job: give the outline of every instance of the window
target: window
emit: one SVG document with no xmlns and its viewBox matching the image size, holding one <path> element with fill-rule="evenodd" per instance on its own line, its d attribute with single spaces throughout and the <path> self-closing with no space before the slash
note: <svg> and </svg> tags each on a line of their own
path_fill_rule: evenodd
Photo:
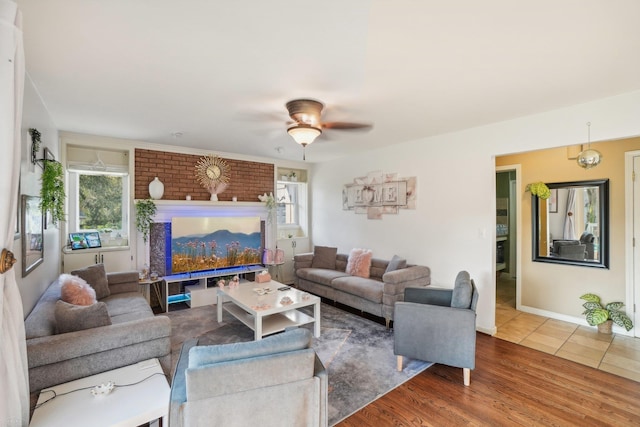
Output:
<svg viewBox="0 0 640 427">
<path fill-rule="evenodd" d="M 129 150 L 115 150 L 99 149 L 95 147 L 67 144 L 66 149 L 66 160 L 68 195 L 67 228 L 69 233 L 92 231 L 99 231 L 103 246 L 128 246 L 130 198 L 129 155 Z"/>
<path fill-rule="evenodd" d="M 128 218 L 129 178 L 127 174 L 119 173 L 76 171 L 72 170 L 69 173 L 69 232 L 96 230 L 108 235 L 115 240 L 128 237 Z"/>
<path fill-rule="evenodd" d="M 277 187 L 277 194 L 276 198 L 277 204 L 277 222 L 278 226 L 300 226 L 299 217 L 300 213 L 299 204 L 299 187 L 297 183 L 278 182 Z"/>
</svg>

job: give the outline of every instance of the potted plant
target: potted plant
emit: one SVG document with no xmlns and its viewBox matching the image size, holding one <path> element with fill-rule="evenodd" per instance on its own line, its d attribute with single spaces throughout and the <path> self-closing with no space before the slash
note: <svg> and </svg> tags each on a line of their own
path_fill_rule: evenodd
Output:
<svg viewBox="0 0 640 427">
<path fill-rule="evenodd" d="M 43 212 L 50 212 L 53 224 L 64 220 L 65 215 L 64 210 L 64 206 L 65 194 L 63 176 L 63 168 L 61 163 L 51 160 L 44 160 L 44 169 L 40 179 L 42 183 L 40 192 L 41 198 L 40 206 Z"/>
<path fill-rule="evenodd" d="M 592 326 L 598 326 L 598 332 L 611 334 L 612 322 L 624 328 L 628 331 L 633 328 L 632 321 L 625 313 L 619 310 L 625 305 L 621 302 L 612 302 L 603 306 L 599 297 L 594 294 L 588 293 L 581 296 L 580 299 L 587 301 L 582 305 L 586 309 L 583 313 L 586 317 L 587 323 Z"/>
<path fill-rule="evenodd" d="M 541 199 L 545 200 L 549 198 L 551 194 L 550 190 L 546 184 L 542 182 L 536 182 L 527 185 L 525 191 L 529 191 L 533 195 L 537 196 Z"/>
<path fill-rule="evenodd" d="M 153 222 L 153 218 L 156 213 L 157 209 L 154 201 L 150 199 L 146 199 L 144 200 L 140 200 L 135 204 L 136 210 L 136 227 L 139 232 L 142 233 L 142 237 L 145 244 L 148 240 L 151 225 Z"/>
</svg>

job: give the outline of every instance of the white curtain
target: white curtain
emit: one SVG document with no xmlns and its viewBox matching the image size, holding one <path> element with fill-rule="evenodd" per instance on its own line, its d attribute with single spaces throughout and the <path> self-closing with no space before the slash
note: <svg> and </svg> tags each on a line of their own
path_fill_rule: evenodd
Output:
<svg viewBox="0 0 640 427">
<path fill-rule="evenodd" d="M 15 2 L 7 0 L 0 0 L 0 153 L 0 194 L 4 203 L 0 203 L 0 244 L 5 248 L 15 253 L 19 250 L 13 247 L 18 201 L 18 187 L 20 171 L 22 102 L 24 87 L 24 55 L 22 42 L 21 15 Z M 4 427 L 28 426 L 29 413 L 28 368 L 27 363 L 23 308 L 20 294 L 16 282 L 15 267 L 0 276 L 0 287 L 1 293 L 0 304 L 0 425 Z"/>
<path fill-rule="evenodd" d="M 575 209 L 576 205 L 575 200 L 575 189 L 571 188 L 572 189 L 568 189 L 567 204 L 563 233 L 563 239 L 568 240 L 576 240 L 575 231 Z"/>
</svg>

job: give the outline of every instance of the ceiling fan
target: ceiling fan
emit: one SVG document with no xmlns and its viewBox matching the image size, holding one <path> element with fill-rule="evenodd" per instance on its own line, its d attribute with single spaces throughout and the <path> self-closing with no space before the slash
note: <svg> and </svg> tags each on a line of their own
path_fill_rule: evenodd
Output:
<svg viewBox="0 0 640 427">
<path fill-rule="evenodd" d="M 304 148 L 308 145 L 314 142 L 317 137 L 321 135 L 324 129 L 339 130 L 370 130 L 373 125 L 364 123 L 338 122 L 322 122 L 321 117 L 324 106 L 321 102 L 310 99 L 294 99 L 285 104 L 292 122 L 288 123 L 287 132 L 294 140 Z M 305 159 L 304 150 L 303 152 L 303 160 Z"/>
</svg>

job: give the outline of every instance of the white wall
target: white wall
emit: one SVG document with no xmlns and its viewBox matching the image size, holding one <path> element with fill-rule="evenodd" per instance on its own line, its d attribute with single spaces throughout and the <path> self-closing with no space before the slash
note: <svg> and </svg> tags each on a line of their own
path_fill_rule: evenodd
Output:
<svg viewBox="0 0 640 427">
<path fill-rule="evenodd" d="M 27 76 L 25 83 L 22 129 L 21 174 L 20 194 L 39 196 L 41 184 L 40 178 L 42 170 L 39 166 L 31 164 L 31 139 L 28 132 L 28 128 L 36 128 L 41 134 L 42 142 L 38 159 L 42 158 L 43 148 L 46 147 L 54 153 L 56 159 L 60 159 L 59 150 L 58 131 L 31 81 Z M 21 239 L 14 240 L 13 252 L 19 260 L 14 266 L 23 304 L 24 315 L 27 316 L 34 306 L 42 293 L 51 282 L 59 274 L 61 262 L 61 247 L 58 227 L 48 226 L 44 233 L 44 262 L 31 271 L 26 277 L 22 278 L 22 244 Z"/>
<path fill-rule="evenodd" d="M 495 156 L 499 155 L 586 142 L 585 122 L 591 122 L 591 140 L 595 141 L 640 135 L 640 91 L 631 93 L 544 113 L 454 133 L 427 138 L 367 152 L 314 166 L 311 189 L 312 207 L 312 240 L 315 245 L 337 246 L 340 252 L 347 252 L 354 247 L 370 247 L 376 257 L 387 258 L 395 254 L 405 257 L 411 263 L 428 265 L 432 270 L 432 282 L 450 287 L 458 271 L 462 269 L 468 270 L 477 283 L 480 294 L 477 323 L 478 329 L 491 333 L 495 330 Z M 342 210 L 341 189 L 355 178 L 377 170 L 398 173 L 402 176 L 417 176 L 417 210 L 403 210 L 397 215 L 385 215 L 382 220 L 368 220 L 365 216 Z"/>
</svg>

